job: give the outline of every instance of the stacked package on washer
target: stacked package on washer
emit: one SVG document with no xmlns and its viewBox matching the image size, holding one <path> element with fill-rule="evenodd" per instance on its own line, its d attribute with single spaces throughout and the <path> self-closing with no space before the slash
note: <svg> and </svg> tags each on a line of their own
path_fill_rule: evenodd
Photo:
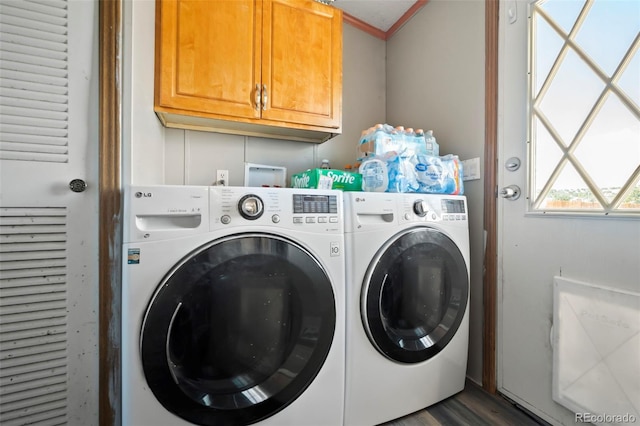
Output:
<svg viewBox="0 0 640 426">
<path fill-rule="evenodd" d="M 420 129 L 415 131 L 411 128 L 395 127 L 385 124 L 379 124 L 363 132 L 358 145 L 358 160 L 360 164 L 359 171 L 362 175 L 362 185 L 364 191 L 384 192 L 411 192 L 445 194 L 463 194 L 462 165 L 457 155 L 439 156 L 439 148 L 432 131 L 425 132 Z"/>
</svg>

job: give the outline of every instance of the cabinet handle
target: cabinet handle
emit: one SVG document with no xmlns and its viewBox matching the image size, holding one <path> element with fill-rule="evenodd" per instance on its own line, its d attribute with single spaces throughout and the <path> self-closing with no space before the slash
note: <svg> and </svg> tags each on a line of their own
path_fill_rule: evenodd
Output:
<svg viewBox="0 0 640 426">
<path fill-rule="evenodd" d="M 267 109 L 268 101 L 268 97 L 267 86 L 263 84 L 262 89 L 262 109 L 265 110 Z"/>
<path fill-rule="evenodd" d="M 255 93 L 255 99 L 254 97 L 255 104 L 255 108 L 256 110 L 260 110 L 261 96 L 260 85 L 258 84 L 256 84 Z"/>
</svg>

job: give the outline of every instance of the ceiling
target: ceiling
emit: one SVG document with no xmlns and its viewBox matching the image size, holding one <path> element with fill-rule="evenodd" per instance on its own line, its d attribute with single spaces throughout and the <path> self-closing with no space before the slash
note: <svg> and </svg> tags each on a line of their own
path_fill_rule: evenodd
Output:
<svg viewBox="0 0 640 426">
<path fill-rule="evenodd" d="M 416 11 L 426 3 L 426 0 L 335 0 L 332 4 L 336 7 L 343 10 L 344 13 L 384 33 L 394 30 L 394 24 L 400 25 L 413 15 Z"/>
</svg>

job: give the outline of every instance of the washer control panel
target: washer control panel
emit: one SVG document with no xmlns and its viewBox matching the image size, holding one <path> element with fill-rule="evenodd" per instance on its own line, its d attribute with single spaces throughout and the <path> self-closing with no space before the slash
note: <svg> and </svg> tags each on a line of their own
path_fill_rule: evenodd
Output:
<svg viewBox="0 0 640 426">
<path fill-rule="evenodd" d="M 467 215 L 466 198 L 463 196 L 457 196 L 430 194 L 405 194 L 400 208 L 402 209 L 401 221 L 406 222 L 428 222 L 451 221 L 467 221 Z"/>
</svg>

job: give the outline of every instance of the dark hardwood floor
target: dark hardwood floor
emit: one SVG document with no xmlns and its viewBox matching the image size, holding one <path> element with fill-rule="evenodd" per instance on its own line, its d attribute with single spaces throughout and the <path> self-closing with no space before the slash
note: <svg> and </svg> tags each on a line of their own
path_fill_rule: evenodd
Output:
<svg viewBox="0 0 640 426">
<path fill-rule="evenodd" d="M 468 380 L 463 391 L 441 402 L 409 415 L 384 424 L 383 426 L 461 426 L 465 425 L 474 426 L 534 426 L 547 425 L 547 423 L 530 415 L 499 395 L 492 395 L 485 392 L 480 386 Z"/>
</svg>

